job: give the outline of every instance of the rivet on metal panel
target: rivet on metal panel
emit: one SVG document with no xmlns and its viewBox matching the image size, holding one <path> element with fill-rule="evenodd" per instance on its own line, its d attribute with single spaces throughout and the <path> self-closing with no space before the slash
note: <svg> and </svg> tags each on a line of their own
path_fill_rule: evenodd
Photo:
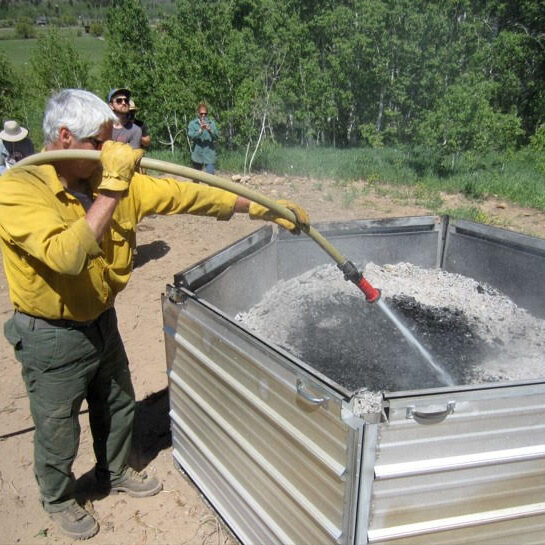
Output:
<svg viewBox="0 0 545 545">
<path fill-rule="evenodd" d="M 406 409 L 406 419 L 413 419 L 420 424 L 426 425 L 439 423 L 446 419 L 447 416 L 453 414 L 456 405 L 456 401 L 449 401 L 446 406 L 446 408 L 437 410 L 436 408 L 429 407 L 428 410 L 419 410 L 418 412 L 414 406 L 408 406 Z"/>
<path fill-rule="evenodd" d="M 297 379 L 296 385 L 297 393 L 302 397 L 309 403 L 315 405 L 319 405 L 323 406 L 327 409 L 329 398 L 327 397 L 316 397 L 311 394 L 305 390 L 305 385 L 301 379 Z"/>
</svg>

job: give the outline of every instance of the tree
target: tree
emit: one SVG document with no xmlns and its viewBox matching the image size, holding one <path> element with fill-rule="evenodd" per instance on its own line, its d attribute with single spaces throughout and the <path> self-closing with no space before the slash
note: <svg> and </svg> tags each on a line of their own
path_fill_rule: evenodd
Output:
<svg viewBox="0 0 545 545">
<path fill-rule="evenodd" d="M 28 17 L 19 17 L 19 18 L 15 26 L 15 35 L 20 38 L 25 39 L 36 38 L 36 32 L 33 26 L 32 20 Z"/>
<path fill-rule="evenodd" d="M 437 102 L 434 109 L 426 113 L 419 125 L 418 136 L 420 143 L 437 152 L 442 159 L 443 167 L 452 168 L 458 155 L 467 151 L 475 151 L 484 152 L 494 150 L 501 151 L 514 148 L 523 132 L 520 125 L 520 119 L 513 113 L 505 114 L 494 110 L 489 102 L 494 93 L 494 84 L 471 75 L 464 75 L 447 89 L 446 93 Z"/>
<path fill-rule="evenodd" d="M 140 0 L 114 0 L 108 9 L 106 16 L 105 31 L 107 42 L 102 74 L 106 93 L 110 88 L 127 87 L 131 90 L 139 104 L 146 109 L 148 97 L 153 93 L 153 80 L 151 76 L 153 68 L 152 60 L 154 56 L 152 34 L 144 9 Z"/>
<path fill-rule="evenodd" d="M 52 28 L 39 38 L 30 60 L 30 64 L 32 68 L 32 76 L 35 82 L 35 87 L 42 96 L 46 96 L 55 91 L 65 88 L 87 88 L 89 81 L 89 63 L 81 57 L 69 39 L 62 35 L 58 29 Z"/>
<path fill-rule="evenodd" d="M 150 75 L 154 91 L 148 95 L 146 102 L 147 108 L 147 123 L 153 128 L 158 144 L 167 145 L 173 152 L 176 144 L 186 145 L 187 141 L 184 137 L 188 121 L 188 114 L 194 110 L 197 99 L 187 77 L 188 69 L 187 58 L 177 37 L 177 27 L 173 21 L 165 21 L 154 35 L 154 53 Z"/>
<path fill-rule="evenodd" d="M 5 55 L 0 52 L 0 119 L 12 119 L 10 118 L 20 119 L 23 111 L 20 90 L 23 87 L 19 77 Z"/>
</svg>

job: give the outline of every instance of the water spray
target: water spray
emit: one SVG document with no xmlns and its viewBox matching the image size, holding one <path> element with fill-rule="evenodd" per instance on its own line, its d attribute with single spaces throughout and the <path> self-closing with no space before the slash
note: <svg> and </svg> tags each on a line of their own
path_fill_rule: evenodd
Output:
<svg viewBox="0 0 545 545">
<path fill-rule="evenodd" d="M 354 283 L 364 294 L 368 302 L 373 303 L 378 302 L 378 307 L 403 335 L 412 346 L 419 352 L 444 384 L 450 385 L 455 384 L 451 376 L 434 362 L 431 356 L 411 333 L 380 298 L 381 292 L 370 284 L 352 262 L 348 260 L 311 225 L 302 230 L 319 245 L 337 264 L 345 279 Z M 185 177 L 220 188 L 265 206 L 281 217 L 293 223 L 297 223 L 297 218 L 292 211 L 260 193 L 221 177 L 187 167 L 164 161 L 143 157 L 140 162 L 142 168 Z M 84 159 L 91 160 L 100 160 L 100 151 L 84 150 L 59 150 L 44 152 L 28 156 L 17 163 L 17 167 L 50 163 L 62 160 Z"/>
</svg>

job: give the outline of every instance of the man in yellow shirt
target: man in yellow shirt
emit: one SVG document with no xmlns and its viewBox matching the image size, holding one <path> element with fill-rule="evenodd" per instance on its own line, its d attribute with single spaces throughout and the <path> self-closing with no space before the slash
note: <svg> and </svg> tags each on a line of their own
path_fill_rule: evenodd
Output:
<svg viewBox="0 0 545 545">
<path fill-rule="evenodd" d="M 5 335 L 14 347 L 16 358 L 21 364 L 35 426 L 34 449 L 34 469 L 44 508 L 65 534 L 77 539 L 89 538 L 98 532 L 98 521 L 75 501 L 72 465 L 78 450 L 80 430 L 78 416 L 83 399 L 87 399 L 96 463 L 95 472 L 98 484 L 107 492 L 125 492 L 138 498 L 158 493 L 163 487 L 159 480 L 129 467 L 127 461 L 131 445 L 135 400 L 126 354 L 118 331 L 114 303 L 115 298 L 128 282 L 132 267 L 132 243 L 138 222 L 147 215 L 186 213 L 211 216 L 227 221 L 235 212 L 249 213 L 252 218 L 272 220 L 295 232 L 309 224 L 304 210 L 286 200 L 281 202 L 295 213 L 297 225 L 279 218 L 267 208 L 225 191 L 200 184 L 147 176 L 134 172 L 143 152 L 110 140 L 115 116 L 107 104 L 88 91 L 68 89 L 60 92 L 50 99 L 45 112 L 43 124 L 46 150 L 101 150 L 100 161 L 72 159 L 41 166 L 13 167 L 0 179 L 0 245 L 14 313 L 4 326 Z"/>
</svg>

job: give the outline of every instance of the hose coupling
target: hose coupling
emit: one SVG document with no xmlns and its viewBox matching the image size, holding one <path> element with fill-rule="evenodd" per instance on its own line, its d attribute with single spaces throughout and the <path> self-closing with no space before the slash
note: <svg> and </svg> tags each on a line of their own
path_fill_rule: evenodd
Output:
<svg viewBox="0 0 545 545">
<path fill-rule="evenodd" d="M 343 273 L 345 280 L 350 281 L 357 285 L 358 285 L 359 281 L 362 277 L 362 274 L 357 268 L 351 261 L 347 260 L 342 265 L 338 265 L 338 267 Z"/>
<path fill-rule="evenodd" d="M 351 261 L 347 261 L 341 265 L 338 265 L 339 269 L 343 272 L 345 280 L 351 281 L 363 292 L 366 297 L 366 299 L 369 303 L 373 303 L 379 300 L 381 294 L 380 290 L 375 288 L 364 278 L 362 274 Z"/>
</svg>

